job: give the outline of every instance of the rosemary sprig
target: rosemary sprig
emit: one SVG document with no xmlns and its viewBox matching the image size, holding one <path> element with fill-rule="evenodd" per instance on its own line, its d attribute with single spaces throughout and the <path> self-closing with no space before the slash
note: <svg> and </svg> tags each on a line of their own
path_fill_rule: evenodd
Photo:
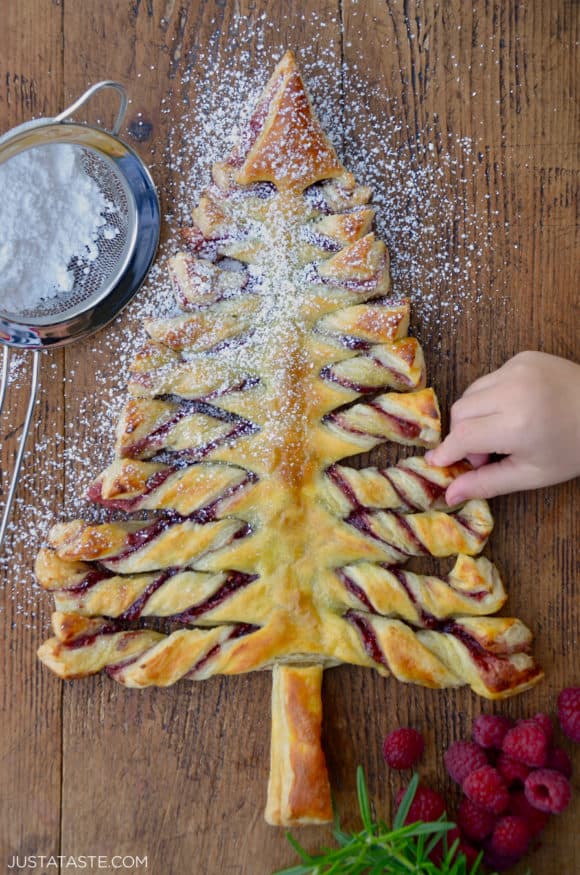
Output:
<svg viewBox="0 0 580 875">
<path fill-rule="evenodd" d="M 357 795 L 363 827 L 358 833 L 347 833 L 341 829 L 339 820 L 336 814 L 333 833 L 338 844 L 338 848 L 325 848 L 316 855 L 309 854 L 291 834 L 287 833 L 288 840 L 302 861 L 298 865 L 278 871 L 273 875 L 482 875 L 481 853 L 470 870 L 465 855 L 457 851 L 458 841 L 448 848 L 446 839 L 448 831 L 456 825 L 445 819 L 445 814 L 437 821 L 428 823 L 420 822 L 408 826 L 404 823 L 419 783 L 419 776 L 415 774 L 404 796 L 390 828 L 381 820 L 373 820 L 370 801 L 362 767 L 357 768 Z M 429 855 L 440 840 L 443 845 L 443 861 L 436 864 L 429 859 Z"/>
</svg>

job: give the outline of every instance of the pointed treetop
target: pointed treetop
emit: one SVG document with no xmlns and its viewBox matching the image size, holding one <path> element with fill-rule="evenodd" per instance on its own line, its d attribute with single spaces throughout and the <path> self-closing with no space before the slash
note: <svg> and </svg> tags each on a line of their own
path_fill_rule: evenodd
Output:
<svg viewBox="0 0 580 875">
<path fill-rule="evenodd" d="M 237 170 L 232 179 L 241 186 L 261 181 L 271 181 L 280 190 L 300 191 L 320 180 L 340 176 L 346 172 L 333 147 L 324 133 L 312 107 L 292 51 L 287 51 L 277 66 L 262 93 L 237 145 L 226 163 Z"/>
</svg>

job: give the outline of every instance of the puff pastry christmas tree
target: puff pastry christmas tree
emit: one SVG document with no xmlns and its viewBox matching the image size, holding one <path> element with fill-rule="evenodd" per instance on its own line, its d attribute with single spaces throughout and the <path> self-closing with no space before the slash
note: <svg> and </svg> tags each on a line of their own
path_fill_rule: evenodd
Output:
<svg viewBox="0 0 580 875">
<path fill-rule="evenodd" d="M 271 770 L 266 817 L 274 824 L 326 821 L 332 816 L 328 781 L 320 740 L 322 670 L 343 663 L 367 667 L 400 680 L 438 688 L 468 685 L 481 696 L 499 698 L 527 688 L 542 676 L 530 653 L 531 633 L 518 619 L 490 616 L 504 604 L 505 594 L 497 570 L 480 553 L 493 526 L 487 503 L 473 500 L 453 510 L 444 505 L 445 488 L 464 466 L 436 469 L 419 457 L 406 458 L 390 468 L 356 470 L 339 462 L 386 441 L 427 448 L 440 441 L 440 418 L 435 392 L 426 386 L 421 346 L 408 334 L 409 302 L 389 299 L 389 262 L 385 245 L 374 237 L 370 191 L 346 172 L 315 117 L 291 52 L 277 66 L 229 159 L 213 167 L 213 180 L 194 211 L 186 248 L 171 263 L 179 315 L 146 323 L 150 340 L 133 361 L 126 406 L 119 425 L 115 459 L 90 488 L 90 497 L 103 505 L 136 513 L 137 518 L 94 525 L 79 520 L 55 526 L 37 561 L 37 578 L 55 596 L 54 636 L 39 649 L 40 659 L 64 679 L 105 671 L 129 687 L 167 686 L 183 678 L 195 680 L 262 669 L 273 669 Z M 457 557 L 451 571 L 440 577 L 415 573 L 402 567 L 413 556 Z"/>
</svg>

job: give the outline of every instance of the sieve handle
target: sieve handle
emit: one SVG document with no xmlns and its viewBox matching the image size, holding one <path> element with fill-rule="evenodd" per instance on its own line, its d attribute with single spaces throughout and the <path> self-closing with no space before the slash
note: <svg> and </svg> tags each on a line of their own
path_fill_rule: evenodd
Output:
<svg viewBox="0 0 580 875">
<path fill-rule="evenodd" d="M 54 122 L 61 122 L 73 115 L 79 109 L 85 104 L 98 92 L 105 89 L 112 89 L 116 90 L 120 98 L 120 106 L 113 126 L 111 132 L 114 136 L 118 135 L 125 115 L 128 103 L 127 94 L 124 86 L 116 81 L 110 80 L 104 80 L 92 86 L 79 97 L 74 103 L 53 119 Z"/>
<path fill-rule="evenodd" d="M 0 384 L 0 415 L 1 415 L 5 401 L 8 384 L 10 353 L 10 348 L 4 345 L 1 377 Z"/>
<path fill-rule="evenodd" d="M 40 352 L 34 349 L 31 384 L 27 410 L 22 432 L 20 437 L 16 459 L 7 497 L 5 503 L 0 526 L 0 551 L 3 544 L 19 479 L 20 471 L 38 392 L 40 360 Z M 2 390 L 5 395 L 5 370 L 7 375 L 7 363 L 2 372 Z M 5 355 L 4 362 L 8 362 L 8 357 Z"/>
</svg>

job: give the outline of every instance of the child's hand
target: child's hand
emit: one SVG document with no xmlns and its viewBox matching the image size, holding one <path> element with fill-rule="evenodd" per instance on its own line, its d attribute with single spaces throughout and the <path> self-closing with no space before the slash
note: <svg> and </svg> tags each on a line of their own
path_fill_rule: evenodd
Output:
<svg viewBox="0 0 580 875">
<path fill-rule="evenodd" d="M 449 506 L 477 496 L 482 498 L 559 483 L 580 475 L 580 366 L 565 359 L 539 352 L 519 353 L 498 370 L 475 381 L 452 407 L 450 433 L 440 446 L 426 454 L 428 461 L 444 467 L 466 457 L 476 469 L 460 476 L 447 488 L 446 499 Z M 506 455 L 501 461 L 489 464 L 489 453 Z"/>
</svg>

